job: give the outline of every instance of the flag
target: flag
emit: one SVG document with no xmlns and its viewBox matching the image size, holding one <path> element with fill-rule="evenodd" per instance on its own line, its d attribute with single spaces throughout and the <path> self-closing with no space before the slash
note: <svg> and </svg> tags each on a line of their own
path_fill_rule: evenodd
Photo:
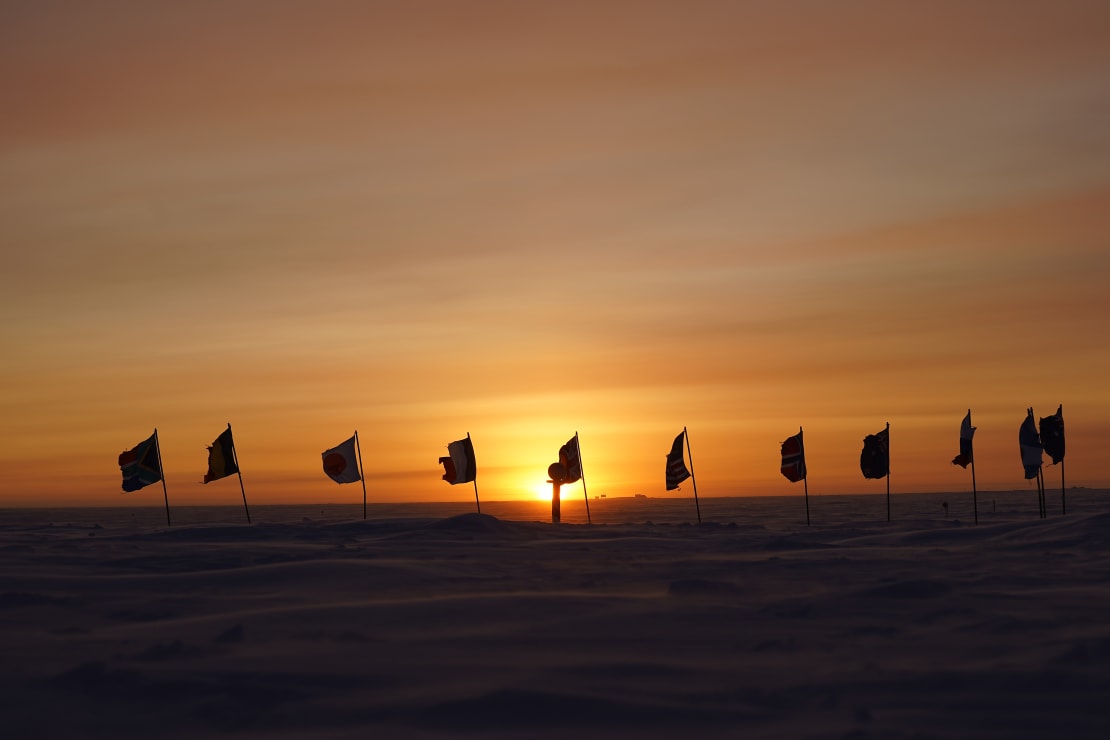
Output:
<svg viewBox="0 0 1110 740">
<path fill-rule="evenodd" d="M 456 484 L 470 482 L 476 480 L 476 467 L 475 456 L 472 442 L 469 436 L 463 439 L 449 443 L 447 447 L 449 456 L 439 458 L 439 462 L 444 466 L 444 471 L 443 479 L 453 485 Z"/>
<path fill-rule="evenodd" d="M 799 434 L 789 437 L 781 444 L 781 474 L 793 483 L 805 479 L 807 475 L 802 434 L 800 431 Z"/>
<path fill-rule="evenodd" d="M 866 479 L 881 479 L 889 474 L 889 427 L 877 433 L 867 436 L 864 441 L 864 445 L 860 458 L 861 471 Z"/>
<path fill-rule="evenodd" d="M 162 480 L 162 472 L 159 460 L 157 433 L 146 439 L 133 448 L 120 454 L 118 460 L 123 477 L 122 484 L 122 491 L 127 492 L 136 491 L 146 486 Z"/>
<path fill-rule="evenodd" d="M 222 432 L 208 449 L 208 470 L 202 482 L 207 483 L 239 472 L 235 457 L 234 443 L 230 426 Z"/>
<path fill-rule="evenodd" d="M 682 482 L 691 477 L 689 472 L 684 463 L 683 446 L 685 435 L 685 430 L 675 438 L 671 451 L 667 454 L 666 469 L 666 490 L 676 490 Z"/>
<path fill-rule="evenodd" d="M 1062 414 L 1062 404 L 1054 415 L 1040 419 L 1040 435 L 1044 450 L 1051 457 L 1053 465 L 1060 463 L 1065 458 L 1065 445 L 1064 422 Z"/>
<path fill-rule="evenodd" d="M 972 440 L 976 428 L 971 425 L 971 413 L 969 409 L 961 425 L 959 443 L 960 451 L 958 455 L 952 459 L 952 464 L 961 466 L 966 469 L 967 465 L 973 461 L 973 447 Z"/>
<path fill-rule="evenodd" d="M 340 484 L 357 482 L 362 479 L 358 467 L 354 436 L 337 446 L 322 453 L 323 465 L 323 470 L 331 479 Z"/>
<path fill-rule="evenodd" d="M 577 434 L 564 445 L 559 449 L 559 461 L 564 466 L 567 476 L 564 484 L 574 483 L 582 478 L 582 468 Z"/>
<path fill-rule="evenodd" d="M 1019 442 L 1022 462 L 1024 467 L 1024 478 L 1029 479 L 1036 478 L 1043 463 L 1042 452 L 1042 445 L 1034 419 L 1031 407 L 1019 430 Z"/>
</svg>

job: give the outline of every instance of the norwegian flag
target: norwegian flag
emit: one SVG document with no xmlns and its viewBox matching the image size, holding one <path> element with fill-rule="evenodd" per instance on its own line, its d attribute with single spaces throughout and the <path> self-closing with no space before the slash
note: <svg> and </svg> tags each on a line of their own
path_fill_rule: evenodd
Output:
<svg viewBox="0 0 1110 740">
<path fill-rule="evenodd" d="M 801 431 L 799 434 L 788 437 L 781 445 L 781 474 L 793 483 L 805 479 L 807 475 L 802 435 Z"/>
</svg>

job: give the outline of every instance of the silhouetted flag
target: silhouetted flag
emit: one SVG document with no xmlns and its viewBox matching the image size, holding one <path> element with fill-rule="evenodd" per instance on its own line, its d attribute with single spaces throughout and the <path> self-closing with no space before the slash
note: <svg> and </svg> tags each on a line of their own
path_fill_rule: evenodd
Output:
<svg viewBox="0 0 1110 740">
<path fill-rule="evenodd" d="M 1036 478 L 1043 463 L 1042 450 L 1042 444 L 1038 434 L 1032 410 L 1030 408 L 1019 430 L 1019 442 L 1022 462 L 1024 467 L 1024 478 L 1029 479 Z"/>
<path fill-rule="evenodd" d="M 964 468 L 973 461 L 973 445 L 972 440 L 976 428 L 971 425 L 971 413 L 969 409 L 961 424 L 959 441 L 960 453 L 952 459 L 952 464 L 959 465 Z"/>
<path fill-rule="evenodd" d="M 802 435 L 802 433 L 787 438 L 782 444 L 781 449 L 782 460 L 781 465 L 781 472 L 790 482 L 796 482 L 805 479 L 807 475 Z"/>
<path fill-rule="evenodd" d="M 355 442 L 355 437 L 353 436 L 341 444 L 322 453 L 323 465 L 323 470 L 331 479 L 340 484 L 357 482 L 361 480 L 356 457 Z"/>
<path fill-rule="evenodd" d="M 666 490 L 676 490 L 682 482 L 690 478 L 690 473 L 686 467 L 684 460 L 683 446 L 685 438 L 685 432 L 681 432 L 674 440 L 671 451 L 667 454 L 666 469 Z"/>
<path fill-rule="evenodd" d="M 864 440 L 864 445 L 860 458 L 861 471 L 866 479 L 881 479 L 889 474 L 889 429 L 884 429 L 876 434 L 868 435 Z"/>
<path fill-rule="evenodd" d="M 204 475 L 203 483 L 214 481 L 239 472 L 235 459 L 234 444 L 230 427 L 218 436 L 212 445 L 208 447 L 208 472 Z"/>
<path fill-rule="evenodd" d="M 126 492 L 132 492 L 162 480 L 162 475 L 157 446 L 157 434 L 152 434 L 149 438 L 140 443 L 135 447 L 120 454 L 118 459 L 123 478 L 122 483 L 122 490 Z"/>
<path fill-rule="evenodd" d="M 582 469 L 577 435 L 559 449 L 559 459 L 566 470 L 567 474 L 567 478 L 564 483 L 573 483 L 579 480 L 582 476 Z"/>
<path fill-rule="evenodd" d="M 443 479 L 453 485 L 463 483 L 475 481 L 476 477 L 476 463 L 472 440 L 468 437 L 463 439 L 449 443 L 447 447 L 449 456 L 439 458 L 439 462 L 444 466 L 444 471 Z"/>
<path fill-rule="evenodd" d="M 1064 422 L 1062 414 L 1062 404 L 1054 415 L 1040 419 L 1040 435 L 1044 450 L 1051 458 L 1054 465 L 1059 463 L 1065 458 L 1065 445 Z"/>
</svg>

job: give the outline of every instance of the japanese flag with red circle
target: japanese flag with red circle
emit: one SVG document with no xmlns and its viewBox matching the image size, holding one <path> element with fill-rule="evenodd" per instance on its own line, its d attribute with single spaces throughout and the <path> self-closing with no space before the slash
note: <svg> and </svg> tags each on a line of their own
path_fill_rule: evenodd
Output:
<svg viewBox="0 0 1110 740">
<path fill-rule="evenodd" d="M 322 453 L 324 471 L 331 479 L 340 484 L 360 481 L 361 477 L 357 462 L 354 436 L 337 446 Z"/>
</svg>

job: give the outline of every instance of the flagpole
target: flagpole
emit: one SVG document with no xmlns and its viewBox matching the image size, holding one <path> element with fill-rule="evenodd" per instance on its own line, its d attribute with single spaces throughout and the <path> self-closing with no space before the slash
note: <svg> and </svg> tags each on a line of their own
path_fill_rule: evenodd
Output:
<svg viewBox="0 0 1110 740">
<path fill-rule="evenodd" d="M 1046 518 L 1046 513 L 1043 480 L 1043 458 L 1040 458 L 1038 464 L 1036 472 L 1036 477 L 1038 489 L 1038 508 L 1039 518 Z M 1028 418 L 1031 424 L 1035 418 L 1033 408 L 1028 406 L 1027 410 Z M 1038 435 L 1037 440 L 1043 451 L 1043 445 L 1040 440 Z"/>
<path fill-rule="evenodd" d="M 807 478 L 803 478 L 803 484 L 805 496 L 806 517 L 807 521 L 807 526 L 810 526 L 810 517 L 808 499 L 808 487 Z"/>
<path fill-rule="evenodd" d="M 1063 486 L 1063 459 L 1061 456 L 1060 461 L 1060 505 L 1063 509 L 1062 514 L 1068 514 L 1068 494 L 1063 492 L 1068 489 Z M 165 482 L 163 479 L 163 486 Z"/>
<path fill-rule="evenodd" d="M 687 455 L 690 461 L 690 468 L 691 478 L 693 485 L 695 502 L 697 513 L 698 523 L 701 524 L 700 507 L 698 500 L 696 482 L 696 478 L 694 474 L 694 466 L 692 460 L 692 454 L 690 446 L 688 431 L 684 425 L 684 436 L 686 440 L 687 450 Z"/>
<path fill-rule="evenodd" d="M 367 497 L 364 467 L 362 461 L 357 429 L 354 434 L 360 477 L 362 483 L 363 495 L 363 517 L 365 521 L 367 517 Z"/>
<path fill-rule="evenodd" d="M 1060 465 L 1061 469 L 1061 484 L 1062 506 L 1062 513 L 1066 516 L 1066 491 L 1064 473 L 1064 460 L 1061 455 Z M 1061 435 L 1063 435 L 1063 427 L 1062 404 L 1059 404 L 1057 414 L 1060 414 L 1061 431 Z"/>
<path fill-rule="evenodd" d="M 803 481 L 807 526 L 810 526 L 810 515 L 808 499 L 808 484 L 807 480 L 808 474 L 808 469 L 803 479 Z M 799 426 L 799 441 L 801 449 L 801 456 L 803 467 L 805 466 L 804 440 L 802 426 Z"/>
<path fill-rule="evenodd" d="M 977 496 L 975 470 L 974 452 L 971 463 L 971 470 L 973 489 L 973 499 L 974 523 L 978 524 L 977 509 Z"/>
<path fill-rule="evenodd" d="M 887 521 L 891 521 L 890 506 L 890 440 L 889 431 L 890 425 L 888 421 L 886 425 L 888 449 L 887 450 L 887 462 L 888 468 L 886 478 L 886 493 L 887 515 Z"/>
<path fill-rule="evenodd" d="M 579 465 L 581 473 L 581 478 L 583 485 L 583 490 L 588 523 L 592 524 L 592 520 L 590 515 L 588 495 L 586 485 L 586 478 L 584 472 L 584 464 L 582 461 L 582 455 L 580 442 L 578 433 L 576 430 L 575 435 L 576 445 L 578 452 Z"/>
<path fill-rule="evenodd" d="M 233 434 L 231 434 L 232 442 L 232 454 L 234 463 L 236 467 L 236 472 L 240 483 L 246 516 L 249 525 L 251 522 L 243 481 L 237 458 L 237 451 L 234 442 Z M 228 422 L 228 431 L 231 432 L 231 424 Z"/>
<path fill-rule="evenodd" d="M 1047 518 L 1046 504 L 1044 488 L 1043 472 L 1043 468 L 1038 467 L 1037 474 L 1038 489 L 1039 493 L 1040 517 L 1043 519 Z"/>
<path fill-rule="evenodd" d="M 157 428 L 154 431 L 156 454 L 157 456 L 160 476 L 163 487 L 167 522 L 168 527 L 172 526 L 170 519 L 170 512 L 168 502 L 168 494 L 166 489 L 165 474 L 160 453 L 160 443 Z"/>
<path fill-rule="evenodd" d="M 477 509 L 477 513 L 481 514 L 480 507 L 480 503 L 478 493 L 478 489 L 476 479 L 477 475 L 475 469 L 475 476 L 472 482 L 473 482 L 475 495 Z M 473 447 L 470 434 L 471 433 L 467 432 L 467 439 L 470 444 L 471 451 L 473 451 Z"/>
<path fill-rule="evenodd" d="M 971 448 L 971 472 L 973 488 L 973 504 L 974 522 L 977 526 L 978 521 L 977 510 L 977 495 L 975 469 L 973 442 L 974 427 L 971 427 L 970 416 L 972 411 L 968 408 L 968 423 L 971 430 L 972 437 L 968 441 Z"/>
</svg>

